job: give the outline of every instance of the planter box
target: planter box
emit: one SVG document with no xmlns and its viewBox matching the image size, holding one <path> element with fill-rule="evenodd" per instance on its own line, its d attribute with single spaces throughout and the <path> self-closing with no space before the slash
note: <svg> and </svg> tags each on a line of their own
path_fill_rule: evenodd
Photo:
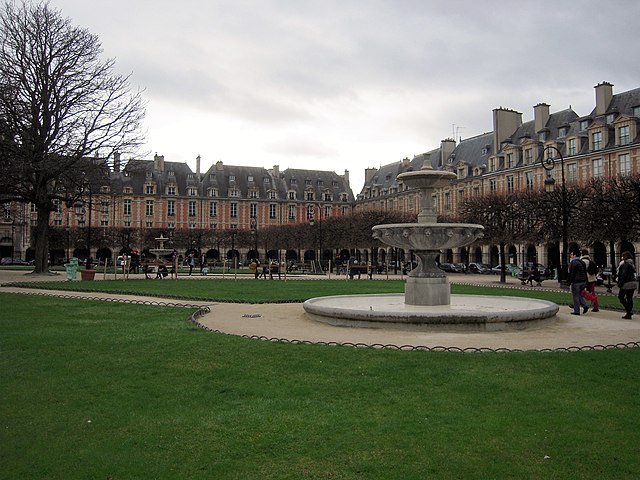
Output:
<svg viewBox="0 0 640 480">
<path fill-rule="evenodd" d="M 97 270 L 91 269 L 85 269 L 80 271 L 81 275 L 81 279 L 84 281 L 93 281 L 95 277 L 96 271 Z"/>
</svg>

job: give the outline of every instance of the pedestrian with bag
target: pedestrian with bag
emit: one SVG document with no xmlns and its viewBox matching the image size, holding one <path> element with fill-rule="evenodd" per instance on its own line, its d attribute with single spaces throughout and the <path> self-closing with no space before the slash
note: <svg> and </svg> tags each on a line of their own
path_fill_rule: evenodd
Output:
<svg viewBox="0 0 640 480">
<path fill-rule="evenodd" d="M 599 309 L 598 297 L 595 291 L 596 281 L 597 281 L 596 277 L 599 271 L 598 266 L 590 257 L 587 248 L 582 249 L 582 254 L 580 258 L 585 265 L 587 276 L 586 288 L 582 291 L 582 296 L 592 303 L 591 310 L 598 313 Z"/>
<path fill-rule="evenodd" d="M 568 279 L 571 289 L 573 304 L 572 306 L 573 310 L 572 315 L 580 315 L 580 306 L 583 310 L 582 313 L 586 314 L 589 308 L 585 300 L 581 294 L 586 287 L 587 275 L 585 265 L 579 257 L 579 250 L 572 250 L 570 254 L 569 275 Z"/>
<path fill-rule="evenodd" d="M 617 276 L 617 285 L 619 288 L 618 298 L 627 313 L 621 318 L 631 320 L 632 319 L 633 309 L 633 296 L 638 284 L 636 280 L 636 272 L 635 267 L 631 253 L 627 251 L 622 253 L 622 259 L 618 267 Z"/>
</svg>

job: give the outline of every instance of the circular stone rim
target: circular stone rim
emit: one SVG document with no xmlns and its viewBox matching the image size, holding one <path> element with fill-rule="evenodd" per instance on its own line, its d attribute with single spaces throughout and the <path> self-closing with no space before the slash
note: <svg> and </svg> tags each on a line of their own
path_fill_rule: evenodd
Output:
<svg viewBox="0 0 640 480">
<path fill-rule="evenodd" d="M 450 305 L 430 306 L 409 305 L 404 303 L 404 294 L 372 294 L 370 295 L 342 295 L 312 298 L 303 303 L 304 311 L 316 320 L 334 325 L 382 328 L 387 326 L 400 327 L 444 327 L 497 330 L 511 327 L 524 328 L 553 318 L 559 310 L 559 305 L 545 300 L 506 296 L 472 295 L 451 295 Z"/>
</svg>

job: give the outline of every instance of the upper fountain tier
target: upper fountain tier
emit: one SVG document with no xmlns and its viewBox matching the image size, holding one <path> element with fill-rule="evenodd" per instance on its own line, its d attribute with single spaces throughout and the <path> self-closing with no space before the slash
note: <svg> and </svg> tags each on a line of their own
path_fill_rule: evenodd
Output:
<svg viewBox="0 0 640 480">
<path fill-rule="evenodd" d="M 397 176 L 398 181 L 421 191 L 421 210 L 418 216 L 418 223 L 436 223 L 437 219 L 432 198 L 436 188 L 444 186 L 457 178 L 456 174 L 449 171 L 433 170 L 430 165 L 424 164 L 420 171 L 412 171 L 403 173 Z"/>
</svg>

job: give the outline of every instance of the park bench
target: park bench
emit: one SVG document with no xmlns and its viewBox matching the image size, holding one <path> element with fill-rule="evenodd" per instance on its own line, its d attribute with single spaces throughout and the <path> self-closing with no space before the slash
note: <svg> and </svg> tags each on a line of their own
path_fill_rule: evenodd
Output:
<svg viewBox="0 0 640 480">
<path fill-rule="evenodd" d="M 527 285 L 525 284 L 530 283 L 533 287 L 533 282 L 535 282 L 537 286 L 542 286 L 542 283 L 545 279 L 540 273 L 536 275 L 531 278 L 531 274 L 529 273 L 526 273 L 522 274 L 517 277 L 521 282 L 522 285 Z"/>
<path fill-rule="evenodd" d="M 372 276 L 372 270 L 369 266 L 362 264 L 353 264 L 349 266 L 349 276 L 351 280 L 357 275 L 360 279 L 362 274 L 368 275 L 371 280 Z"/>
</svg>

